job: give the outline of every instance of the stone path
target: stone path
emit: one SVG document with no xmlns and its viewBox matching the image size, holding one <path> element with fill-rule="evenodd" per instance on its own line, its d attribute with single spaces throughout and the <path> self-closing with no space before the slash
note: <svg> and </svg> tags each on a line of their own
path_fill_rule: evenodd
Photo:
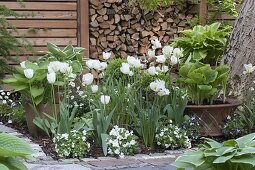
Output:
<svg viewBox="0 0 255 170">
<path fill-rule="evenodd" d="M 175 170 L 175 168 L 170 165 L 178 156 L 184 152 L 189 151 L 187 150 L 167 151 L 163 153 L 157 153 L 149 155 L 140 154 L 133 156 L 128 156 L 122 159 L 118 159 L 110 157 L 100 157 L 96 159 L 94 158 L 72 159 L 66 159 L 57 161 L 48 156 L 44 153 L 39 145 L 32 142 L 31 140 L 15 130 L 6 126 L 0 124 L 0 131 L 22 138 L 29 143 L 29 145 L 33 148 L 34 152 L 33 156 L 35 160 L 26 160 L 25 163 L 29 170 L 116 170 L 114 169 L 123 170 Z"/>
</svg>

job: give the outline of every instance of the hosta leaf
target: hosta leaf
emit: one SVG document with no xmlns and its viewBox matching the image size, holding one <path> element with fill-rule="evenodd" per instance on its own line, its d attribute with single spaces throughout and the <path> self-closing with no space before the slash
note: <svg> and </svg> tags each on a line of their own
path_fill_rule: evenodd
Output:
<svg viewBox="0 0 255 170">
<path fill-rule="evenodd" d="M 235 150 L 235 148 L 233 147 L 222 147 L 218 149 L 216 149 L 216 151 L 219 155 L 223 155 L 227 154 L 231 152 L 234 152 Z"/>
<path fill-rule="evenodd" d="M 245 164 L 249 164 L 253 166 L 255 166 L 255 160 L 254 162 L 255 158 L 255 155 L 244 155 L 242 156 L 236 157 L 231 159 L 230 161 L 234 163 Z"/>
<path fill-rule="evenodd" d="M 1 163 L 4 164 L 7 168 L 8 166 L 9 170 L 28 170 L 26 166 L 21 162 L 12 157 L 8 157 L 6 158 L 1 159 L 0 157 L 0 165 Z M 2 170 L 1 167 L 0 169 Z"/>
<path fill-rule="evenodd" d="M 0 169 L 3 170 L 10 170 L 8 167 L 3 164 L 0 163 Z"/>
<path fill-rule="evenodd" d="M 195 152 L 188 153 L 181 156 L 176 159 L 176 162 L 180 162 L 189 163 L 195 166 L 196 167 L 197 167 L 203 164 L 205 161 L 203 157 L 203 152 L 201 151 L 193 151 Z"/>
<path fill-rule="evenodd" d="M 240 148 L 244 148 L 245 147 L 247 143 L 251 143 L 255 138 L 255 133 L 251 133 L 251 134 L 241 137 L 237 139 L 236 140 L 238 144 L 238 145 Z"/>
<path fill-rule="evenodd" d="M 191 168 L 195 168 L 195 166 L 189 163 L 181 162 L 175 162 L 171 164 L 171 165 L 176 167 L 180 169 L 181 170 L 182 169 Z"/>
<path fill-rule="evenodd" d="M 220 163 L 224 163 L 234 157 L 234 154 L 230 154 L 232 155 L 225 156 L 221 156 L 214 160 L 213 163 L 217 163 L 215 164 Z"/>
<path fill-rule="evenodd" d="M 244 148 L 239 151 L 236 155 L 237 156 L 239 156 L 247 154 L 255 154 L 255 148 L 253 147 L 247 147 L 249 148 Z"/>
<path fill-rule="evenodd" d="M 44 88 L 31 87 L 30 91 L 32 96 L 35 98 L 43 94 L 44 90 Z"/>
<path fill-rule="evenodd" d="M 32 150 L 30 146 L 25 142 L 21 139 L 17 138 L 19 137 L 9 135 L 5 133 L 0 133 L 0 156 L 17 156 L 25 158 L 27 158 L 32 154 Z"/>
</svg>

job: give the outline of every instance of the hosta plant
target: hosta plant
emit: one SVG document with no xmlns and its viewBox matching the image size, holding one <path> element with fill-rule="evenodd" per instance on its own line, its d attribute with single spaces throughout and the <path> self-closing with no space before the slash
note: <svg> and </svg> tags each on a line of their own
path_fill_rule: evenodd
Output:
<svg viewBox="0 0 255 170">
<path fill-rule="evenodd" d="M 219 66 L 214 69 L 208 64 L 205 64 L 198 62 L 194 63 L 188 63 L 183 65 L 180 69 L 180 77 L 178 78 L 178 82 L 182 85 L 187 88 L 188 95 L 193 104 L 197 104 L 197 105 L 206 103 L 213 104 L 213 102 L 217 97 L 217 96 L 222 90 L 224 95 L 223 100 L 225 103 L 225 99 L 226 87 L 228 79 L 229 71 L 229 67 L 226 65 Z"/>
<path fill-rule="evenodd" d="M 187 168 L 198 170 L 253 170 L 255 167 L 255 133 L 253 133 L 242 137 L 235 140 L 234 139 L 226 141 L 222 143 L 219 143 L 211 139 L 205 139 L 205 143 L 199 146 L 199 150 L 191 152 L 186 153 L 182 155 L 172 164 L 177 167 L 178 170 L 183 170 Z"/>
<path fill-rule="evenodd" d="M 184 52 L 184 59 L 190 61 L 194 62 L 195 61 L 200 61 L 206 63 L 206 64 L 217 65 L 217 62 L 220 60 L 224 50 L 230 31 L 229 27 L 222 29 L 220 27 L 221 23 L 213 23 L 215 24 L 203 26 L 199 25 L 194 27 L 193 29 L 187 30 L 186 30 L 182 32 L 184 36 L 179 38 L 176 38 L 173 43 L 175 46 L 183 48 Z"/>
<path fill-rule="evenodd" d="M 109 137 L 107 141 L 108 147 L 108 154 L 117 156 L 122 157 L 124 157 L 124 155 L 134 155 L 138 148 L 138 144 L 136 141 L 136 137 L 137 136 L 133 135 L 133 131 L 130 131 L 124 128 L 119 128 L 118 126 L 114 126 L 114 127 L 109 133 Z"/>
<path fill-rule="evenodd" d="M 27 168 L 21 161 L 16 159 L 17 157 L 27 159 L 31 159 L 31 154 L 33 153 L 31 148 L 27 143 L 20 139 L 14 136 L 9 135 L 5 133 L 0 133 L 0 169 L 3 170 L 27 170 Z"/>
</svg>

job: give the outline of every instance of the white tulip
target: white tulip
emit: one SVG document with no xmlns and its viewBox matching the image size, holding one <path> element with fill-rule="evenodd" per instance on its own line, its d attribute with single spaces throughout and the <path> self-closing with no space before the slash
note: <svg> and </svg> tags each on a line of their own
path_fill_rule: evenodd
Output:
<svg viewBox="0 0 255 170">
<path fill-rule="evenodd" d="M 50 84 L 54 84 L 56 80 L 56 73 L 52 72 L 53 73 L 48 73 L 47 75 L 47 79 Z"/>
<path fill-rule="evenodd" d="M 73 70 L 72 66 L 67 67 L 63 68 L 63 73 L 68 76 L 71 75 Z"/>
<path fill-rule="evenodd" d="M 48 66 L 48 71 L 49 73 L 54 72 L 56 73 L 60 70 L 61 66 L 62 63 L 58 61 L 52 61 L 54 62 L 50 62 Z"/>
<path fill-rule="evenodd" d="M 177 57 L 173 55 L 172 57 L 171 55 L 170 61 L 172 65 L 174 65 L 178 64 L 178 58 Z"/>
<path fill-rule="evenodd" d="M 163 53 L 167 58 L 171 56 L 172 53 L 174 48 L 170 46 L 165 46 L 162 50 Z"/>
<path fill-rule="evenodd" d="M 152 76 L 157 74 L 157 72 L 156 67 L 152 66 L 153 67 L 148 67 L 150 68 L 146 71 L 151 75 L 152 75 Z"/>
<path fill-rule="evenodd" d="M 109 103 L 110 101 L 110 96 L 102 95 L 101 95 L 100 99 L 101 103 L 105 105 Z"/>
<path fill-rule="evenodd" d="M 103 52 L 103 59 L 107 60 L 111 57 L 111 53 L 109 52 Z"/>
<path fill-rule="evenodd" d="M 24 72 L 25 77 L 29 79 L 33 78 L 34 74 L 34 70 L 32 69 L 25 69 Z"/>
<path fill-rule="evenodd" d="M 141 63 L 140 59 L 134 58 L 136 57 L 128 56 L 127 59 L 129 65 L 135 67 L 136 68 L 140 68 L 142 66 Z"/>
<path fill-rule="evenodd" d="M 88 73 L 84 75 L 83 76 L 82 80 L 84 84 L 89 85 L 93 83 L 94 78 L 93 74 L 89 73 Z"/>
<path fill-rule="evenodd" d="M 183 57 L 183 49 L 181 48 L 175 48 L 173 51 L 173 55 L 179 58 Z"/>
<path fill-rule="evenodd" d="M 156 40 L 151 40 L 151 42 L 152 46 L 153 44 L 152 49 L 156 50 L 157 49 L 162 48 L 162 45 L 158 39 L 154 39 Z"/>
<path fill-rule="evenodd" d="M 98 70 L 102 71 L 106 69 L 107 67 L 107 63 L 105 62 L 101 62 L 100 64 L 100 68 Z"/>
<path fill-rule="evenodd" d="M 168 89 L 164 88 L 160 90 L 157 94 L 160 96 L 165 96 L 170 94 L 170 91 Z"/>
<path fill-rule="evenodd" d="M 156 56 L 156 62 L 161 63 L 165 63 L 166 61 L 166 57 L 163 55 L 158 55 L 160 56 Z"/>
<path fill-rule="evenodd" d="M 89 60 L 86 61 L 86 66 L 87 64 L 88 68 L 93 69 L 93 66 L 94 60 L 89 59 Z"/>
<path fill-rule="evenodd" d="M 156 92 L 158 92 L 162 89 L 165 89 L 165 81 L 161 80 L 157 80 L 155 81 L 150 83 L 150 85 L 149 85 L 151 89 L 152 90 Z"/>
<path fill-rule="evenodd" d="M 101 62 L 98 60 L 94 60 L 93 63 L 93 67 L 95 70 L 99 70 L 101 66 Z"/>
<path fill-rule="evenodd" d="M 169 69 L 169 67 L 167 66 L 163 66 L 162 68 L 162 72 L 166 73 Z"/>
<path fill-rule="evenodd" d="M 250 73 L 254 72 L 255 68 L 255 65 L 254 67 L 251 63 L 249 64 L 244 64 L 245 71 L 242 73 L 247 74 L 252 74 Z"/>
<path fill-rule="evenodd" d="M 92 93 L 96 93 L 98 90 L 98 85 L 91 85 L 91 87 Z"/>
<path fill-rule="evenodd" d="M 130 65 L 127 63 L 122 63 L 122 65 L 120 69 L 120 71 L 124 74 L 129 74 L 130 72 Z"/>
<path fill-rule="evenodd" d="M 155 50 L 148 50 L 148 54 L 147 52 L 148 57 L 155 57 Z"/>
<path fill-rule="evenodd" d="M 60 62 L 59 71 L 62 73 L 66 73 L 64 72 L 68 69 L 69 65 L 68 63 Z"/>
<path fill-rule="evenodd" d="M 131 76 L 135 75 L 134 74 L 133 70 L 132 72 L 131 70 L 128 75 Z"/>
<path fill-rule="evenodd" d="M 25 66 L 26 61 L 22 61 L 20 64 L 20 66 L 24 69 L 26 69 L 26 64 Z"/>
</svg>

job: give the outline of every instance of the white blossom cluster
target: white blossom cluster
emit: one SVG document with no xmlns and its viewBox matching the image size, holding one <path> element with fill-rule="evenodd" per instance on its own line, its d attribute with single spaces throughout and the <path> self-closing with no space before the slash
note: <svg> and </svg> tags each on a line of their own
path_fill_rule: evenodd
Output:
<svg viewBox="0 0 255 170">
<path fill-rule="evenodd" d="M 143 63 L 142 65 L 140 59 L 136 58 L 132 56 L 128 56 L 127 59 L 127 64 L 126 62 L 122 63 L 122 65 L 120 69 L 120 71 L 124 74 L 131 76 L 135 75 L 134 74 L 134 69 L 141 68 L 143 67 Z"/>
<path fill-rule="evenodd" d="M 71 158 L 69 157 L 76 158 L 81 158 L 88 154 L 90 148 L 90 144 L 87 140 L 87 133 L 85 130 L 81 131 L 78 131 L 74 130 L 69 133 L 71 134 L 64 133 L 66 134 L 56 134 L 54 138 L 53 137 L 53 141 L 55 145 L 55 149 L 59 157 L 64 158 Z"/>
<path fill-rule="evenodd" d="M 10 104 L 14 101 L 11 99 L 10 98 L 10 92 L 6 92 L 2 90 L 0 90 L 0 100 L 2 104 Z"/>
<path fill-rule="evenodd" d="M 160 128 L 155 137 L 156 137 L 157 145 L 161 146 L 162 148 L 167 149 L 185 148 L 191 148 L 191 142 L 187 135 L 186 136 L 186 131 L 182 129 L 177 126 L 173 125 L 171 121 L 170 121 L 169 125 L 166 126 L 162 128 Z"/>
<path fill-rule="evenodd" d="M 118 156 L 121 158 L 122 158 L 126 155 L 131 155 L 135 153 L 137 151 L 138 145 L 135 139 L 136 138 L 133 134 L 133 131 L 126 130 L 125 128 L 119 128 L 118 126 L 114 126 L 114 128 L 110 131 L 108 141 L 107 139 L 108 149 L 108 154 Z"/>
<path fill-rule="evenodd" d="M 47 77 L 48 83 L 53 84 L 56 82 L 57 78 L 57 76 L 59 73 L 71 79 L 75 79 L 76 78 L 76 74 L 73 73 L 73 69 L 71 65 L 68 64 L 70 63 L 65 62 L 55 61 L 48 63 L 48 70 Z M 26 67 L 26 61 L 24 61 L 20 63 L 20 66 L 25 70 L 23 71 L 26 78 L 31 79 L 34 77 L 35 71 L 35 70 Z M 38 65 L 37 63 L 33 63 L 33 64 Z"/>
<path fill-rule="evenodd" d="M 167 90 L 165 83 L 166 85 L 165 81 L 161 80 L 156 80 L 150 83 L 150 85 L 151 90 L 153 90 L 156 94 L 157 92 L 157 95 L 161 96 L 165 96 L 170 94 L 170 92 L 168 88 Z"/>
</svg>

